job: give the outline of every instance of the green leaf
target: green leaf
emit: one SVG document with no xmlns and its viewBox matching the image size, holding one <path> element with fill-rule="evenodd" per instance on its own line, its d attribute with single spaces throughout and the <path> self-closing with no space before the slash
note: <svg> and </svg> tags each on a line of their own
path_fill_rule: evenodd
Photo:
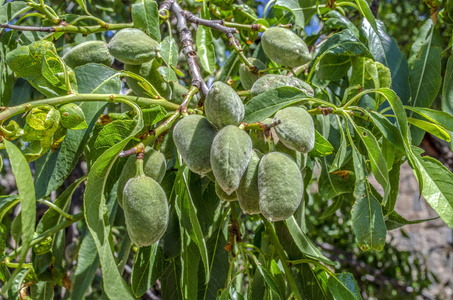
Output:
<svg viewBox="0 0 453 300">
<path fill-rule="evenodd" d="M 200 25 L 197 30 L 196 35 L 196 39 L 197 49 L 202 67 L 207 73 L 211 74 L 214 72 L 215 64 L 215 55 L 214 46 L 212 42 L 212 37 L 211 28 Z M 206 3 L 203 3 L 201 14 L 201 17 L 205 19 L 210 19 L 210 14 Z"/>
<path fill-rule="evenodd" d="M 99 267 L 99 257 L 94 240 L 92 236 L 89 231 L 88 231 L 82 241 L 80 248 L 78 252 L 78 258 L 76 267 L 74 272 L 74 276 L 72 286 L 72 291 L 70 297 L 71 300 L 80 300 L 84 299 L 86 293 L 88 289 L 89 289 Z"/>
<path fill-rule="evenodd" d="M 350 273 L 346 273 L 335 274 L 331 275 L 328 280 L 328 286 L 330 291 L 334 297 L 334 299 L 343 300 L 360 300 L 362 299 L 359 288 L 356 281 L 355 282 L 354 276 Z"/>
<path fill-rule="evenodd" d="M 419 31 L 416 41 L 412 44 L 411 55 L 409 61 L 409 65 L 410 73 L 409 80 L 411 91 L 411 106 L 430 107 L 439 92 L 442 83 L 441 68 L 441 58 L 443 43 L 438 33 L 435 29 L 435 24 L 429 18 Z M 415 128 L 411 132 L 413 145 L 418 145 L 421 141 L 424 135 L 424 131 Z M 409 116 L 413 116 L 412 112 Z"/>
<path fill-rule="evenodd" d="M 29 165 L 19 149 L 11 142 L 5 139 L 3 141 L 5 145 L 9 158 L 12 171 L 14 175 L 18 192 L 20 198 L 21 210 L 22 247 L 20 253 L 19 266 L 5 285 L 3 286 L 2 291 L 6 292 L 13 283 L 14 278 L 20 270 L 23 262 L 24 262 L 32 240 L 35 229 L 36 215 L 36 204 L 35 191 L 33 181 L 33 179 Z"/>
<path fill-rule="evenodd" d="M 183 299 L 181 294 L 180 281 L 181 271 L 181 267 L 179 259 L 174 259 L 172 261 L 167 269 L 160 279 L 162 287 L 161 289 L 162 293 L 162 299 L 169 300 L 178 300 Z"/>
<path fill-rule="evenodd" d="M 8 23 L 12 20 L 18 15 L 23 13 L 32 8 L 28 6 L 26 2 L 18 1 L 14 1 L 4 4 L 3 3 L 1 7 L 0 5 L 0 24 L 4 24 Z"/>
<path fill-rule="evenodd" d="M 7 65 L 5 59 L 0 60 L 0 105 L 4 106 L 8 106 L 10 102 L 11 98 L 13 94 L 14 82 L 14 75 L 11 69 Z M 0 53 L 1 57 L 5 57 L 8 52 L 16 48 L 17 44 L 16 40 L 18 35 L 16 31 L 9 31 L 2 34 L 0 38 Z"/>
<path fill-rule="evenodd" d="M 185 168 L 181 168 L 181 173 L 180 182 L 182 189 L 185 185 L 186 191 L 183 190 L 178 197 L 177 200 L 179 210 L 180 223 L 182 226 L 188 233 L 191 239 L 198 247 L 205 271 L 205 284 L 209 281 L 210 276 L 209 261 L 208 254 L 206 244 L 196 212 L 188 183 L 187 174 L 189 169 Z M 177 184 L 178 180 L 174 182 Z"/>
<path fill-rule="evenodd" d="M 375 60 L 381 63 L 385 66 L 390 69 L 392 82 L 392 88 L 403 102 L 403 103 L 408 104 L 410 97 L 410 89 L 408 80 L 409 76 L 409 69 L 406 57 L 399 49 L 396 41 L 385 33 L 383 22 L 377 21 L 377 30 L 373 29 L 368 21 L 364 20 L 362 26 L 363 31 L 368 40 L 368 47 Z"/>
<path fill-rule="evenodd" d="M 359 31 L 355 25 L 347 18 L 341 14 L 338 10 L 330 10 L 325 16 L 329 18 L 324 22 L 324 25 L 329 29 L 348 29 L 359 39 L 360 35 Z"/>
<path fill-rule="evenodd" d="M 453 57 L 449 57 L 446 68 L 444 77 L 444 81 L 442 93 L 442 111 L 451 115 L 453 114 Z"/>
<path fill-rule="evenodd" d="M 2 293 L 8 295 L 8 299 L 20 299 L 20 291 L 25 280 L 27 276 L 31 273 L 32 269 L 30 268 L 17 268 L 13 274 L 11 276 L 9 280 L 9 281 L 13 282 L 9 289 L 5 289 L 8 287 L 6 285 L 2 287 Z"/>
<path fill-rule="evenodd" d="M 414 146 L 414 152 L 418 152 L 414 157 L 416 161 L 416 166 L 420 171 L 422 176 L 423 184 L 422 194 L 426 200 L 442 219 L 450 228 L 453 228 L 453 189 L 451 183 L 453 180 L 453 174 L 444 166 L 438 161 L 428 156 L 420 157 L 420 150 Z"/>
<path fill-rule="evenodd" d="M 197 245 L 190 239 L 186 231 L 183 231 L 183 227 L 181 227 L 182 232 L 183 236 L 183 244 L 181 256 L 181 265 L 182 269 L 181 276 L 181 287 L 183 299 L 192 300 L 196 300 L 198 293 L 198 276 L 197 276 L 200 258 L 199 253 L 197 249 Z"/>
<path fill-rule="evenodd" d="M 274 291 L 281 300 L 286 299 L 284 290 L 281 290 L 277 280 L 269 270 L 263 265 L 256 261 L 256 264 L 261 274 L 264 278 L 265 281 L 272 291 Z"/>
<path fill-rule="evenodd" d="M 161 46 L 161 54 L 162 58 L 168 67 L 176 67 L 178 63 L 178 57 L 179 53 L 176 41 L 172 36 L 168 36 L 162 41 Z"/>
<path fill-rule="evenodd" d="M 243 121 L 248 123 L 252 123 L 264 120 L 266 118 L 272 115 L 282 108 L 297 103 L 301 102 L 305 100 L 309 100 L 309 96 L 303 91 L 293 87 L 280 87 L 275 89 L 269 90 L 252 98 L 245 106 L 245 116 Z"/>
<path fill-rule="evenodd" d="M 19 195 L 12 195 L 8 196 L 0 196 L 0 222 L 1 222 L 5 214 L 13 207 L 20 202 Z"/>
<path fill-rule="evenodd" d="M 431 123 L 426 121 L 408 117 L 407 119 L 409 124 L 411 124 L 421 129 L 434 135 L 439 138 L 448 142 L 450 142 L 451 138 L 448 132 L 441 126 L 440 125 Z"/>
<path fill-rule="evenodd" d="M 98 119 L 105 107 L 105 102 L 84 102 L 79 105 L 83 112 L 88 126 L 86 129 L 76 130 L 69 130 L 59 149 L 54 151 L 50 151 L 35 162 L 36 166 L 35 178 L 36 190 L 36 198 L 42 198 L 60 186 L 76 165 L 80 156 L 84 150 L 85 145 Z M 79 93 L 106 93 L 119 94 L 121 87 L 121 80 L 116 76 L 117 72 L 103 65 L 91 63 L 75 68 L 77 80 L 80 84 Z"/>
<path fill-rule="evenodd" d="M 131 287 L 133 292 L 136 297 L 141 297 L 148 290 L 152 287 L 158 278 L 160 278 L 164 272 L 167 268 L 169 264 L 168 262 L 164 261 L 162 248 L 159 247 L 159 242 L 149 247 L 141 247 L 136 254 L 132 270 L 131 279 Z"/>
<path fill-rule="evenodd" d="M 403 225 L 417 224 L 433 220 L 438 219 L 438 217 L 427 219 L 410 221 L 405 219 L 405 218 L 400 215 L 395 211 L 394 211 L 386 217 L 386 224 L 387 230 L 393 230 L 405 226 Z"/>
<path fill-rule="evenodd" d="M 166 81 L 178 81 L 178 79 L 175 72 L 171 67 L 162 66 L 158 68 L 159 73 L 163 76 Z"/>
<path fill-rule="evenodd" d="M 203 268 L 199 267 L 199 282 L 198 295 L 199 299 L 216 299 L 218 291 L 226 285 L 226 281 L 228 277 L 228 272 L 230 264 L 228 254 L 224 249 L 227 242 L 222 231 L 222 222 L 217 231 L 207 242 L 207 246 L 209 257 L 211 271 L 211 275 L 208 284 L 204 285 L 202 281 L 205 276 Z"/>
<path fill-rule="evenodd" d="M 346 70 L 349 65 L 345 65 L 346 59 L 361 57 L 372 57 L 370 52 L 363 43 L 348 30 L 344 30 L 329 37 L 321 47 L 315 61 L 316 67 L 321 74 L 326 73 L 333 72 L 329 65 L 337 63 L 343 64 L 342 68 Z M 327 58 L 328 62 L 326 65 L 323 65 L 322 60 Z M 322 67 L 328 67 L 327 70 L 323 70 Z"/>
<path fill-rule="evenodd" d="M 236 51 L 233 51 L 225 62 L 225 63 L 219 76 L 218 81 L 226 82 L 228 80 L 238 74 L 239 68 L 241 61 Z"/>
<path fill-rule="evenodd" d="M 38 282 L 34 284 L 30 287 L 30 291 L 32 299 L 37 300 L 50 300 L 54 299 L 54 283 L 50 281 L 38 281 Z"/>
<path fill-rule="evenodd" d="M 339 196 L 334 199 L 333 200 L 332 204 L 326 209 L 320 217 L 320 219 L 324 219 L 330 216 L 336 212 L 341 206 L 343 202 L 343 196 Z"/>
<path fill-rule="evenodd" d="M 295 270 L 295 275 L 297 284 L 302 295 L 303 299 L 311 299 L 328 300 L 333 299 L 331 294 L 326 285 L 322 277 L 326 277 L 325 271 L 321 270 L 317 268 L 313 269 L 310 264 L 304 263 L 298 266 L 293 267 L 293 273 Z"/>
<path fill-rule="evenodd" d="M 281 8 L 290 11 L 295 17 L 295 24 L 304 29 L 305 23 L 309 21 L 312 15 L 316 13 L 316 0 L 277 0 L 274 6 L 276 8 Z"/>
<path fill-rule="evenodd" d="M 136 122 L 133 120 L 116 120 L 102 127 L 102 129 L 98 132 L 95 131 L 90 139 L 87 144 L 85 151 L 86 161 L 89 169 L 102 154 L 113 146 L 125 139 L 136 126 Z"/>
<path fill-rule="evenodd" d="M 141 29 L 157 41 L 161 41 L 160 22 L 158 11 L 158 6 L 156 1 L 152 0 L 137 0 L 132 6 L 132 19 L 134 23 L 134 27 Z"/>
<path fill-rule="evenodd" d="M 131 299 L 133 298 L 125 282 L 118 270 L 112 250 L 110 226 L 105 221 L 108 217 L 104 208 L 105 202 L 104 195 L 104 191 L 109 173 L 114 163 L 120 152 L 126 145 L 143 127 L 143 117 L 140 109 L 135 103 L 129 103 L 136 112 L 138 116 L 138 121 L 134 129 L 129 136 L 106 151 L 98 158 L 91 168 L 86 187 L 85 194 L 84 211 L 86 223 L 95 242 L 99 255 L 103 275 L 102 277 L 104 286 L 109 286 L 109 289 L 105 289 L 106 295 L 110 298 L 116 298 Z"/>
<path fill-rule="evenodd" d="M 308 155 L 314 157 L 321 157 L 329 155 L 333 152 L 334 148 L 333 147 L 328 140 L 326 140 L 316 129 L 315 131 L 315 145 L 312 151 L 309 152 Z"/>
<path fill-rule="evenodd" d="M 356 3 L 359 8 L 360 13 L 364 16 L 376 33 L 377 31 L 378 33 L 378 27 L 376 21 L 366 0 L 355 0 Z"/>
<path fill-rule="evenodd" d="M 302 231 L 296 221 L 293 215 L 291 217 L 286 220 L 285 223 L 295 243 L 301 252 L 305 255 L 309 257 L 323 262 L 329 264 L 335 264 L 323 255 L 320 251 L 306 235 Z"/>
<path fill-rule="evenodd" d="M 370 131 L 362 127 L 353 125 L 359 136 L 366 148 L 371 165 L 371 168 L 376 179 L 380 183 L 384 190 L 384 199 L 383 204 L 385 205 L 388 199 L 391 188 L 389 181 L 389 172 L 387 167 L 387 163 L 382 153 L 378 143 L 376 139 Z"/>
<path fill-rule="evenodd" d="M 420 30 L 416 40 L 412 46 L 409 62 L 410 74 L 409 81 L 412 95 L 411 106 L 430 107 L 433 101 L 437 95 L 440 89 L 442 81 L 441 72 L 441 61 L 442 43 L 437 36 L 438 34 L 435 30 L 435 25 L 431 19 L 428 19 Z"/>
<path fill-rule="evenodd" d="M 368 187 L 365 187 L 364 193 L 359 197 L 357 199 L 352 209 L 352 219 L 354 232 L 358 240 L 361 249 L 364 251 L 371 249 L 380 251 L 384 248 L 387 230 L 386 230 L 384 218 L 381 205 L 374 195 L 370 192 Z M 363 179 L 362 184 L 367 185 Z"/>
<path fill-rule="evenodd" d="M 446 112 L 420 107 L 416 107 L 404 106 L 405 109 L 408 110 L 412 111 L 425 118 L 431 122 L 438 125 L 451 131 L 453 131 L 453 116 L 450 114 Z"/>
<path fill-rule="evenodd" d="M 389 173 L 389 179 L 391 187 L 391 189 L 387 203 L 385 206 L 384 211 L 385 211 L 385 215 L 387 215 L 393 211 L 396 203 L 399 191 L 400 176 L 400 172 L 401 166 L 404 162 L 404 160 L 399 160 L 399 161 L 393 164 L 391 169 Z"/>
</svg>

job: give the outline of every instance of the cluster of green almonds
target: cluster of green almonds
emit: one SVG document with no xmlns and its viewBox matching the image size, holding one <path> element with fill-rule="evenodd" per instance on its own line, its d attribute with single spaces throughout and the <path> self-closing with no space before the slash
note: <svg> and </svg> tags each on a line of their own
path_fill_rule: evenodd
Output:
<svg viewBox="0 0 453 300">
<path fill-rule="evenodd" d="M 306 110 L 300 107 L 287 107 L 277 112 L 271 122 L 280 123 L 275 128 L 276 135 L 280 141 L 279 147 L 283 152 L 278 151 L 270 152 L 262 147 L 258 149 L 263 139 L 252 137 L 257 133 L 252 132 L 248 133 L 239 127 L 244 115 L 244 106 L 242 100 L 230 86 L 220 82 L 215 82 L 210 89 L 205 101 L 205 117 L 201 115 L 190 115 L 180 120 L 173 129 L 173 139 L 176 146 L 185 163 L 192 172 L 208 177 L 215 181 L 217 195 L 224 201 L 238 201 L 243 211 L 249 214 L 257 214 L 262 213 L 269 221 L 278 221 L 286 219 L 292 215 L 300 204 L 303 197 L 304 189 L 300 167 L 301 163 L 296 161 L 292 156 L 282 152 L 295 153 L 307 153 L 313 149 L 315 137 L 313 120 Z M 304 88 L 310 87 L 304 83 Z M 273 77 L 280 75 L 267 75 Z"/>
</svg>

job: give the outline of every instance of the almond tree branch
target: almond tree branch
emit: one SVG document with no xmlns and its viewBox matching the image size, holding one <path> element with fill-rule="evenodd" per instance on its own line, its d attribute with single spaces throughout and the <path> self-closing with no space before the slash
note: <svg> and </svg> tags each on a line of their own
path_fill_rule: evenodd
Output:
<svg viewBox="0 0 453 300">
<path fill-rule="evenodd" d="M 205 98 L 208 92 L 208 88 L 202 77 L 199 67 L 196 60 L 197 54 L 193 47 L 193 40 L 191 32 L 188 27 L 187 24 L 183 9 L 179 5 L 176 1 L 172 0 L 165 0 L 161 5 L 159 9 L 160 14 L 163 18 L 167 17 L 167 13 L 170 9 L 175 15 L 177 20 L 177 29 L 180 34 L 180 40 L 183 46 L 183 51 L 187 58 L 189 69 L 192 79 L 191 85 L 196 87 L 199 89 Z"/>
</svg>

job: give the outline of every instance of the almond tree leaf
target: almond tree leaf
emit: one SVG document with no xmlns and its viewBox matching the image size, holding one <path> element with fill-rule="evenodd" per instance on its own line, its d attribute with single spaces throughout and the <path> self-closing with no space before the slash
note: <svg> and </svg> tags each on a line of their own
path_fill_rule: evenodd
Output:
<svg viewBox="0 0 453 300">
<path fill-rule="evenodd" d="M 409 80 L 411 91 L 411 99 L 410 106 L 426 107 L 430 107 L 439 92 L 442 83 L 441 66 L 441 56 L 443 43 L 438 33 L 435 29 L 435 23 L 429 18 L 422 27 L 419 32 L 416 41 L 413 43 L 409 60 L 409 65 L 410 73 Z M 419 145 L 424 135 L 423 131 L 417 128 L 412 127 L 411 135 L 413 145 Z M 408 115 L 413 117 L 413 112 Z"/>
<path fill-rule="evenodd" d="M 370 8 L 365 0 L 355 0 L 355 1 L 358 6 L 361 13 L 371 25 L 371 27 L 376 31 L 374 32 L 378 32 L 378 29 L 376 21 L 373 14 L 372 13 Z"/>
<path fill-rule="evenodd" d="M 387 167 L 387 163 L 383 155 L 379 145 L 376 139 L 372 133 L 368 130 L 362 127 L 353 125 L 359 136 L 366 148 L 371 165 L 371 168 L 376 179 L 380 183 L 384 190 L 384 197 L 383 204 L 385 205 L 388 199 L 391 188 L 389 181 L 389 172 Z"/>
<path fill-rule="evenodd" d="M 295 16 L 295 23 L 300 27 L 304 28 L 305 23 L 309 21 L 312 15 L 316 13 L 316 0 L 277 0 L 274 7 L 283 9 L 288 10 Z"/>
<path fill-rule="evenodd" d="M 131 279 L 131 287 L 133 292 L 136 297 L 140 297 L 147 292 L 156 281 L 159 277 L 160 278 L 169 265 L 169 262 L 163 260 L 163 252 L 162 247 L 159 247 L 159 242 L 151 246 L 139 248 L 135 258 L 132 270 Z"/>
<path fill-rule="evenodd" d="M 441 126 L 437 124 L 431 123 L 426 121 L 408 117 L 408 122 L 413 125 L 421 129 L 434 135 L 439 138 L 448 142 L 450 142 L 451 138 L 447 131 Z"/>
<path fill-rule="evenodd" d="M 15 277 L 21 269 L 22 264 L 25 260 L 35 231 L 36 213 L 36 204 L 35 191 L 32 174 L 29 166 L 25 158 L 19 149 L 11 142 L 5 139 L 3 141 L 5 145 L 9 158 L 12 171 L 14 175 L 20 199 L 21 209 L 21 230 L 22 242 L 19 263 L 19 267 L 17 267 L 8 281 L 2 288 L 2 292 L 5 293 L 11 286 Z"/>
<path fill-rule="evenodd" d="M 392 38 L 388 36 L 384 29 L 383 23 L 379 21 L 377 23 L 377 30 L 374 29 L 367 20 L 363 20 L 362 29 L 368 41 L 368 47 L 375 60 L 381 63 L 385 66 L 390 69 L 392 82 L 392 90 L 395 91 L 404 104 L 408 104 L 410 97 L 410 90 L 408 78 L 409 78 L 409 69 L 406 57 L 399 49 L 396 41 Z"/>
<path fill-rule="evenodd" d="M 215 63 L 215 55 L 214 46 L 212 42 L 212 37 L 211 28 L 200 25 L 198 28 L 196 35 L 196 40 L 197 48 L 200 59 L 201 64 L 204 70 L 210 74 L 214 73 Z M 208 10 L 207 6 L 204 2 L 203 4 L 201 13 L 201 17 L 206 19 L 210 19 L 210 14 Z"/>
<path fill-rule="evenodd" d="M 386 217 L 386 224 L 387 230 L 391 230 L 399 228 L 405 225 L 416 224 L 422 223 L 428 221 L 434 220 L 440 218 L 438 217 L 433 218 L 411 221 L 407 220 L 396 212 L 397 211 L 394 211 Z"/>
<path fill-rule="evenodd" d="M 8 23 L 12 20 L 18 15 L 22 14 L 31 9 L 31 7 L 27 5 L 28 4 L 24 1 L 14 1 L 2 5 L 1 7 L 0 5 L 0 24 L 4 24 Z M 3 27 L 0 31 L 0 33 L 3 29 Z"/>
<path fill-rule="evenodd" d="M 316 129 L 315 132 L 315 145 L 313 149 L 308 154 L 309 156 L 316 157 L 321 157 L 329 155 L 333 152 L 334 149 L 330 142 L 323 137 Z"/>
<path fill-rule="evenodd" d="M 343 300 L 360 300 L 362 299 L 359 288 L 356 281 L 351 273 L 343 272 L 345 273 L 335 274 L 331 275 L 328 280 L 328 285 L 329 289 L 334 297 L 334 299 Z"/>
<path fill-rule="evenodd" d="M 425 118 L 431 122 L 441 126 L 450 131 L 453 131 L 453 116 L 449 113 L 442 111 L 435 110 L 427 108 L 420 107 L 416 107 L 404 106 L 405 109 L 408 110 L 412 111 Z"/>
<path fill-rule="evenodd" d="M 272 115 L 282 108 L 283 108 L 292 104 L 298 103 L 309 100 L 309 96 L 303 91 L 294 87 L 280 87 L 275 89 L 269 90 L 252 98 L 245 106 L 245 113 L 244 122 L 251 123 L 261 121 L 268 117 Z"/>
<path fill-rule="evenodd" d="M 91 14 L 88 11 L 86 3 L 86 0 L 77 0 L 77 2 L 79 5 L 84 11 L 85 12 L 89 15 Z"/>
<path fill-rule="evenodd" d="M 298 287 L 303 299 L 310 299 L 329 300 L 333 299 L 332 295 L 329 290 L 327 286 L 327 282 L 326 272 L 318 268 L 312 268 L 310 264 L 305 263 L 292 268 L 295 273 L 295 277 Z"/>
<path fill-rule="evenodd" d="M 132 19 L 134 23 L 134 27 L 142 29 L 145 32 L 158 42 L 161 41 L 160 22 L 158 11 L 158 6 L 156 1 L 152 0 L 137 0 L 132 6 Z"/>
<path fill-rule="evenodd" d="M 384 247 L 387 230 L 385 224 L 382 207 L 376 198 L 369 190 L 369 188 L 365 186 L 363 194 L 359 197 L 357 199 L 351 211 L 354 232 L 357 238 L 361 249 L 364 251 L 371 249 L 381 252 Z M 362 181 L 363 186 L 368 184 L 364 181 Z"/>
<path fill-rule="evenodd" d="M 178 49 L 176 41 L 172 36 L 168 36 L 166 37 L 165 37 L 161 44 L 161 54 L 162 58 L 168 67 L 176 67 L 178 63 Z"/>
<path fill-rule="evenodd" d="M 422 175 L 423 185 L 422 194 L 426 200 L 448 226 L 453 229 L 453 188 L 451 183 L 453 182 L 453 174 L 437 160 L 428 156 L 421 157 L 420 155 L 423 151 L 417 147 L 413 147 L 413 152 L 415 152 L 414 158 L 416 159 L 416 165 L 419 169 Z"/>
<path fill-rule="evenodd" d="M 329 264 L 335 264 L 323 255 L 320 251 L 306 235 L 302 231 L 296 221 L 293 215 L 285 221 L 287 228 L 299 250 L 305 255 L 309 257 L 323 262 Z"/>
</svg>

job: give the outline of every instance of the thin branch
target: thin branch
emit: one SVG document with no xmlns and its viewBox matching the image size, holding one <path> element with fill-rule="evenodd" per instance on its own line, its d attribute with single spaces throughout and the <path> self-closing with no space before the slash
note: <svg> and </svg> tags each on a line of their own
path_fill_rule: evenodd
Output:
<svg viewBox="0 0 453 300">
<path fill-rule="evenodd" d="M 167 15 L 167 12 L 171 9 L 175 15 L 177 19 L 177 29 L 180 34 L 180 40 L 183 46 L 183 51 L 187 58 L 189 69 L 192 79 L 191 85 L 196 87 L 200 90 L 205 98 L 208 92 L 208 88 L 202 77 L 198 64 L 196 60 L 197 54 L 193 47 L 193 40 L 191 32 L 188 27 L 187 24 L 183 9 L 173 0 L 165 0 L 161 5 L 159 9 L 160 14 L 164 19 Z"/>
<path fill-rule="evenodd" d="M 62 23 L 62 25 L 56 26 L 46 27 L 24 26 L 15 25 L 9 24 L 0 24 L 0 28 L 4 28 L 22 31 L 27 31 L 50 32 L 50 33 L 57 32 L 78 33 L 87 34 L 101 32 L 109 30 L 119 30 L 125 28 L 132 28 L 134 23 L 114 24 L 106 24 L 106 26 L 97 25 L 93 26 L 80 26 L 70 25 L 66 23 Z"/>
</svg>

